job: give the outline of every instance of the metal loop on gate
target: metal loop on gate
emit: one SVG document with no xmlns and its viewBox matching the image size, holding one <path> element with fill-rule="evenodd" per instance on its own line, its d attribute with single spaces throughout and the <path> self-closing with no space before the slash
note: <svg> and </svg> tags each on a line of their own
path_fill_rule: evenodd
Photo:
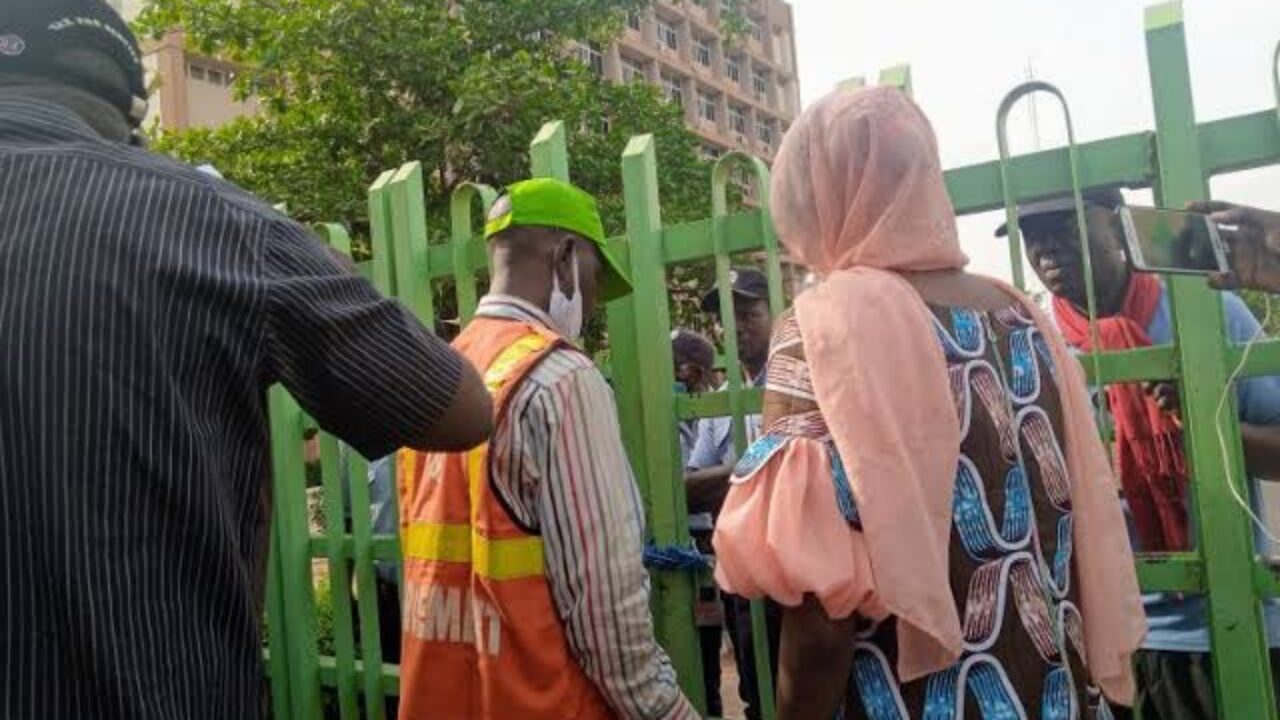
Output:
<svg viewBox="0 0 1280 720">
<path fill-rule="evenodd" d="M 475 279 L 475 268 L 471 254 L 475 233 L 473 229 L 471 210 L 473 200 L 479 199 L 482 216 L 486 216 L 499 195 L 495 189 L 485 184 L 464 181 L 456 187 L 452 194 L 450 202 L 452 258 L 460 324 L 465 325 L 471 320 L 478 302 Z"/>
<path fill-rule="evenodd" d="M 997 133 L 1000 175 L 1005 204 L 1006 219 L 1014 281 L 1020 289 L 1025 289 L 1022 255 L 1020 226 L 1018 222 L 1017 199 L 1011 175 L 1007 128 L 1008 116 L 1018 100 L 1037 92 L 1049 93 L 1058 100 L 1064 116 L 1068 142 L 1067 150 L 1077 229 L 1084 275 L 1091 346 L 1090 357 L 1096 383 L 1101 383 L 1099 337 L 1091 255 L 1078 166 L 1078 152 L 1070 109 L 1063 93 L 1053 84 L 1042 81 L 1028 81 L 1017 86 L 1008 92 L 1000 103 L 997 115 Z M 1097 423 L 1100 429 L 1104 427 L 1102 410 L 1097 411 Z"/>
</svg>

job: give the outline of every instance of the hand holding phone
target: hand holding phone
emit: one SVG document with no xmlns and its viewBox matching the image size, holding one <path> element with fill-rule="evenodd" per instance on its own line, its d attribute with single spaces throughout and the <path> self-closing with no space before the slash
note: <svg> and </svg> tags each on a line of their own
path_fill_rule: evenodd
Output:
<svg viewBox="0 0 1280 720">
<path fill-rule="evenodd" d="M 1230 272 L 1210 275 L 1210 284 L 1217 289 L 1232 289 L 1243 287 L 1280 294 L 1280 213 L 1218 201 L 1189 203 L 1188 208 L 1191 212 L 1207 213 L 1216 225 L 1227 249 Z"/>
</svg>

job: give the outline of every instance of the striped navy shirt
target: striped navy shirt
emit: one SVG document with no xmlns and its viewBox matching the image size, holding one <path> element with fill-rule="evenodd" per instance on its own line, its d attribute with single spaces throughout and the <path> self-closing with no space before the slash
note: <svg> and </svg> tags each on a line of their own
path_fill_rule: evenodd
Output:
<svg viewBox="0 0 1280 720">
<path fill-rule="evenodd" d="M 227 183 L 161 157 L 102 140 L 76 116 L 54 105 L 0 93 L 0 405 L 0 718 L 252 718 L 264 716 L 265 686 L 260 656 L 260 612 L 270 488 L 266 389 L 281 381 L 322 426 L 371 458 L 404 446 L 420 446 L 457 391 L 461 360 L 396 304 L 347 271 L 304 229 Z"/>
</svg>

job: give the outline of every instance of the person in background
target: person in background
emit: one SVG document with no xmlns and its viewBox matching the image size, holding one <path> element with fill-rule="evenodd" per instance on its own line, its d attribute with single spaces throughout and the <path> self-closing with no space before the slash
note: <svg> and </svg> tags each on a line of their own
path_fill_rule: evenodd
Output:
<svg viewBox="0 0 1280 720">
<path fill-rule="evenodd" d="M 763 387 L 773 321 L 766 274 L 756 268 L 742 267 L 729 271 L 739 357 L 745 387 Z M 696 516 L 717 516 L 730 486 L 729 480 L 737 454 L 734 446 L 731 417 L 701 419 L 698 428 L 698 436 L 686 468 L 686 489 L 690 513 Z M 748 720 L 759 720 L 761 711 L 749 602 L 730 593 L 721 593 L 726 623 L 733 647 L 739 678 L 739 695 L 744 704 Z M 770 656 L 776 672 L 777 642 L 780 631 L 780 609 L 772 603 L 766 601 L 766 616 L 770 639 Z M 719 288 L 713 287 L 704 295 L 701 305 L 703 311 L 720 319 L 721 304 Z M 759 434 L 760 415 L 752 412 L 743 418 L 748 444 Z M 716 388 L 723 391 L 728 389 L 725 383 Z"/>
<path fill-rule="evenodd" d="M 672 332 L 672 349 L 677 393 L 698 394 L 715 390 L 715 348 L 705 336 L 690 330 L 678 329 Z M 683 420 L 678 425 L 683 467 L 688 467 L 698 438 L 699 420 Z"/>
<path fill-rule="evenodd" d="M 575 342 L 596 305 L 629 294 L 631 285 L 608 249 L 594 198 L 574 186 L 551 178 L 514 183 L 493 205 L 485 229 L 492 272 L 490 291 L 453 345 L 480 370 L 495 401 L 496 428 L 488 446 L 466 453 L 398 453 L 405 585 L 400 720 L 501 720 L 527 718 L 683 720 L 697 715 L 679 687 L 668 657 L 653 636 L 649 576 L 642 563 L 645 515 L 622 441 L 614 398 L 601 373 Z"/>
<path fill-rule="evenodd" d="M 1116 427 L 1116 467 L 1133 530 L 1131 539 L 1135 550 L 1150 552 L 1188 551 L 1192 548 L 1195 531 L 1189 506 L 1188 481 L 1177 390 L 1173 383 L 1108 385 L 1107 399 Z M 1135 663 L 1138 686 L 1137 706 L 1146 720 L 1216 717 L 1204 597 L 1197 595 L 1150 593 L 1143 597 L 1149 630 Z M 1127 262 L 1121 223 L 1116 210 L 1125 203 L 1118 189 L 1103 189 L 1084 192 L 1086 231 L 1093 270 L 1101 350 L 1112 351 L 1171 344 L 1174 337 L 1168 290 L 1158 275 L 1132 272 Z M 1030 265 L 1052 295 L 1053 316 L 1070 345 L 1080 352 L 1091 350 L 1085 288 L 1074 202 L 1070 196 L 1023 204 L 1017 214 Z M 1247 468 L 1254 477 L 1280 478 L 1280 377 L 1250 377 L 1237 382 L 1240 428 Z M 1238 295 L 1221 293 L 1227 337 L 1240 344 L 1261 336 L 1259 322 Z M 1280 605 L 1269 601 L 1264 607 L 1270 647 L 1280 648 Z M 1248 215 L 1228 208 L 1216 218 L 1249 229 Z M 1273 674 L 1280 690 L 1280 654 L 1272 649 Z M 1243 260 L 1237 243 L 1236 262 Z"/>
<path fill-rule="evenodd" d="M 722 716 L 720 653 L 724 631 L 724 610 L 719 594 L 713 583 L 700 581 L 709 577 L 699 579 L 695 609 L 701 652 L 708 716 Z M 714 368 L 715 360 L 715 348 L 707 337 L 692 331 L 679 329 L 672 332 L 672 348 L 677 392 L 696 394 L 712 391 L 715 386 Z M 712 554 L 711 533 L 714 527 L 713 514 L 705 511 L 689 515 L 688 526 L 698 550 L 705 554 Z M 678 428 L 683 468 L 688 470 L 692 451 L 698 437 L 700 425 L 707 420 L 680 420 Z"/>
<path fill-rule="evenodd" d="M 773 324 L 773 319 L 769 301 L 768 280 L 763 272 L 754 268 L 737 268 L 730 271 L 730 279 L 740 364 L 745 387 L 763 387 L 763 378 Z M 719 422 L 707 424 L 694 451 L 693 464 L 700 469 L 721 466 L 731 468 L 734 453 L 731 426 L 728 417 Z M 713 316 L 719 324 L 721 307 L 719 288 L 713 287 L 703 297 L 701 307 L 704 312 Z M 750 414 L 744 419 L 749 443 L 759 431 L 759 414 Z"/>
<path fill-rule="evenodd" d="M 6 0 L 0 4 L 0 328 L 0 560 L 0 641 L 9 660 L 0 666 L 0 716 L 8 718 L 262 718 L 267 704 L 260 633 L 271 501 L 268 387 L 280 382 L 322 427 L 373 458 L 403 447 L 462 450 L 485 440 L 492 426 L 491 405 L 479 375 L 402 307 L 344 269 L 309 231 L 230 183 L 137 147 L 147 106 L 142 54 L 127 24 L 103 0 Z"/>
<path fill-rule="evenodd" d="M 1226 275 L 1216 275 L 1210 278 L 1210 284 L 1219 289 L 1247 288 L 1273 293 L 1280 292 L 1280 213 L 1218 201 L 1192 203 L 1187 206 L 1190 211 L 1210 214 L 1215 223 L 1232 228 L 1221 228 L 1220 232 L 1229 250 L 1228 258 L 1232 272 Z"/>
<path fill-rule="evenodd" d="M 790 257 L 823 278 L 796 298 L 793 311 L 779 319 L 768 361 L 763 433 L 739 463 L 716 529 L 717 577 L 724 588 L 748 595 L 768 595 L 784 605 L 778 716 L 789 720 L 871 717 L 930 718 L 972 711 L 987 717 L 1107 717 L 1098 691 L 1125 702 L 1133 693 L 1130 659 L 1144 631 L 1135 570 L 1106 456 L 1094 426 L 1081 371 L 1052 325 L 1026 296 L 1002 283 L 967 273 L 931 126 L 914 102 L 895 88 L 834 92 L 808 108 L 785 134 L 774 166 L 770 202 L 779 236 Z"/>
</svg>

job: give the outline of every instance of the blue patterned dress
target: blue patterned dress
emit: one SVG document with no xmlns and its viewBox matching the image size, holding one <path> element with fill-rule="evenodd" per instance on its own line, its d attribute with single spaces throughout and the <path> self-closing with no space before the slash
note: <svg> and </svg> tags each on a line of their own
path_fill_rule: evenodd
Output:
<svg viewBox="0 0 1280 720">
<path fill-rule="evenodd" d="M 1061 412 L 1050 351 L 1033 322 L 1015 307 L 993 312 L 933 307 L 937 336 L 946 356 L 955 410 L 961 423 L 962 445 L 955 477 L 950 558 L 950 582 L 964 633 L 964 654 L 952 668 L 906 684 L 897 681 L 895 620 L 864 624 L 853 640 L 857 648 L 842 717 L 874 720 L 1024 719 L 1068 720 L 1112 717 L 1089 675 L 1083 655 L 1083 627 L 1077 599 L 1078 576 L 1072 556 L 1072 520 L 1069 483 L 1061 443 Z M 734 482 L 749 483 L 775 453 L 798 438 L 827 443 L 830 478 L 840 511 L 855 532 L 861 527 L 849 481 L 814 398 L 794 316 L 781 317 L 770 356 L 765 402 L 765 431 L 736 467 Z"/>
</svg>

